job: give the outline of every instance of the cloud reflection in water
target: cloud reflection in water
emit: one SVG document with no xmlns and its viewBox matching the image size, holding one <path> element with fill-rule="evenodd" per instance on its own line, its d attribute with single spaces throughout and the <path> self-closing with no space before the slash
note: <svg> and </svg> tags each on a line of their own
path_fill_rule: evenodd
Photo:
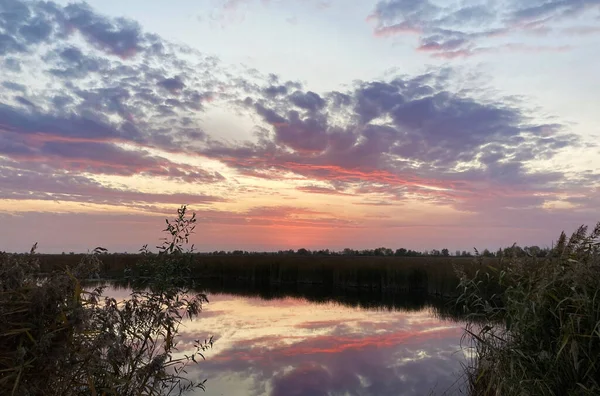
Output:
<svg viewBox="0 0 600 396">
<path fill-rule="evenodd" d="M 190 375 L 203 379 L 208 378 L 206 395 L 253 395 L 290 396 L 321 395 L 407 395 L 448 394 L 456 394 L 459 390 L 455 383 L 461 370 L 460 362 L 465 360 L 459 346 L 463 324 L 439 319 L 428 309 L 415 312 L 399 312 L 368 310 L 345 307 L 334 303 L 316 304 L 297 298 L 266 300 L 228 295 L 212 295 L 203 313 L 197 321 L 186 325 L 182 332 L 182 344 L 214 333 L 216 341 L 213 350 L 206 355 L 207 360 L 189 370 Z"/>
</svg>

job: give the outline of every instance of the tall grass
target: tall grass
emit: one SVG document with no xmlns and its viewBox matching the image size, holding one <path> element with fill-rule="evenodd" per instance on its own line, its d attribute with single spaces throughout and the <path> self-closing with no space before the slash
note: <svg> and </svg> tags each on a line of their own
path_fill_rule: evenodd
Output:
<svg viewBox="0 0 600 396">
<path fill-rule="evenodd" d="M 504 257 L 500 266 L 484 267 L 472 277 L 460 272 L 462 294 L 457 302 L 467 310 L 470 323 L 466 336 L 473 346 L 476 358 L 475 364 L 467 368 L 472 395 L 600 395 L 600 223 L 590 232 L 582 225 L 569 239 L 562 233 L 556 246 L 548 257 Z"/>
</svg>

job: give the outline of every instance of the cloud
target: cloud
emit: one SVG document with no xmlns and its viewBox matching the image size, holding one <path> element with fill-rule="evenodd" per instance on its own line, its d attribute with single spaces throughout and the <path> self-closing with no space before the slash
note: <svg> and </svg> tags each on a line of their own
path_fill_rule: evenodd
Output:
<svg viewBox="0 0 600 396">
<path fill-rule="evenodd" d="M 207 136 L 198 123 L 205 104 L 214 98 L 214 90 L 220 82 L 209 70 L 215 70 L 215 59 L 163 40 L 157 36 L 143 32 L 137 22 L 121 18 L 109 18 L 97 13 L 86 3 L 71 4 L 63 7 L 54 3 L 10 0 L 0 3 L 0 52 L 4 55 L 3 66 L 8 72 L 1 85 L 6 89 L 0 93 L 0 156 L 12 161 L 11 166 L 29 172 L 28 163 L 45 164 L 35 171 L 50 178 L 66 170 L 75 175 L 82 174 L 129 176 L 156 176 L 187 183 L 211 183 L 224 181 L 224 177 L 217 172 L 204 170 L 200 166 L 176 163 L 164 157 L 165 153 L 191 153 L 190 148 L 203 144 Z M 182 61 L 183 57 L 194 53 L 194 61 Z M 192 71 L 198 72 L 192 79 L 181 77 Z M 175 77 L 165 75 L 165 70 L 170 70 Z M 40 82 L 22 85 L 22 81 Z M 150 153 L 157 150 L 164 155 Z"/>
<path fill-rule="evenodd" d="M 9 81 L 4 81 L 3 83 L 2 81 L 2 86 L 10 90 L 16 91 L 20 92 L 25 93 L 27 89 L 26 86 L 25 86 L 21 84 Z"/>
<path fill-rule="evenodd" d="M 430 54 L 435 57 L 450 59 L 500 51 L 524 51 L 529 52 L 552 51 L 563 51 L 571 48 L 566 45 L 556 45 L 555 42 L 566 34 L 598 34 L 599 30 L 578 26 L 578 19 L 582 14 L 600 11 L 600 2 L 593 0 L 580 1 L 574 0 L 529 1 L 521 0 L 511 0 L 507 2 L 496 0 L 490 2 L 481 0 L 465 3 L 455 3 L 426 0 L 417 2 L 409 0 L 380 0 L 367 20 L 375 22 L 374 35 L 382 37 L 401 35 L 417 35 L 419 43 L 416 49 Z M 527 44 L 527 35 L 538 35 L 538 40 L 547 35 L 547 44 Z M 571 25 L 564 29 L 565 24 Z"/>
<path fill-rule="evenodd" d="M 142 36 L 139 24 L 131 20 L 121 18 L 111 19 L 101 16 L 93 11 L 90 6 L 84 3 L 73 3 L 64 8 L 65 22 L 69 28 L 72 27 L 76 29 L 91 43 L 97 48 L 109 54 L 116 55 L 122 58 L 127 58 L 136 54 L 141 48 L 144 40 Z"/>
<path fill-rule="evenodd" d="M 418 195 L 465 208 L 491 189 L 504 196 L 508 206 L 511 196 L 526 197 L 539 192 L 557 192 L 566 176 L 559 171 L 534 171 L 527 168 L 527 163 L 551 159 L 566 148 L 581 145 L 580 139 L 558 123 L 533 122 L 512 98 L 479 99 L 475 92 L 453 93 L 450 89 L 452 74 L 440 71 L 413 77 L 398 77 L 387 81 L 359 82 L 350 90 L 344 93 L 334 92 L 318 95 L 324 102 L 318 107 L 299 107 L 295 99 L 300 95 L 280 90 L 277 97 L 263 95 L 264 90 L 258 89 L 254 97 L 243 102 L 247 109 L 256 113 L 269 127 L 257 142 L 240 144 L 226 144 L 214 142 L 201 153 L 219 159 L 244 174 L 259 177 L 284 178 L 290 173 L 300 175 L 309 179 L 337 183 L 335 193 L 381 194 L 396 200 Z M 307 192 L 318 191 L 308 187 Z"/>
<path fill-rule="evenodd" d="M 163 80 L 158 83 L 158 85 L 166 89 L 170 92 L 172 93 L 176 93 L 180 91 L 184 88 L 185 88 L 185 85 L 178 76 L 173 78 L 168 78 Z"/>
<path fill-rule="evenodd" d="M 205 171 L 197 167 L 181 164 L 176 164 L 166 159 L 153 155 L 142 149 L 134 150 L 124 148 L 118 145 L 125 142 L 142 140 L 137 129 L 126 124 L 120 129 L 103 122 L 71 116 L 67 117 L 51 116 L 35 111 L 26 111 L 0 104 L 0 143 L 0 154 L 15 161 L 44 163 L 48 169 L 65 170 L 102 174 L 128 176 L 136 175 L 161 176 L 188 182 L 212 182 L 224 180 L 220 174 Z M 21 103 L 34 107 L 28 100 L 22 98 Z"/>
<path fill-rule="evenodd" d="M 166 194 L 151 193 L 110 187 L 105 186 L 96 181 L 81 175 L 73 175 L 66 172 L 56 173 L 50 176 L 44 174 L 38 171 L 39 166 L 29 170 L 9 168 L 4 162 L 3 171 L 0 175 L 0 199 L 9 199 L 65 201 L 115 205 L 134 206 L 139 203 L 152 204 L 174 204 L 179 205 L 185 203 L 192 205 L 197 205 L 225 201 L 220 197 L 198 194 L 184 194 L 180 193 Z"/>
<path fill-rule="evenodd" d="M 315 194 L 338 195 L 350 195 L 350 194 L 339 191 L 334 188 L 324 187 L 312 185 L 307 185 L 309 186 L 303 186 L 295 188 L 300 191 Z"/>
<path fill-rule="evenodd" d="M 244 211 L 236 212 L 231 212 L 219 210 L 212 210 L 208 209 L 196 211 L 197 218 L 205 224 L 214 224 L 237 225 L 286 227 L 299 228 L 354 228 L 358 226 L 351 220 L 347 219 L 341 219 L 331 213 L 316 211 L 301 207 L 287 206 L 275 206 L 263 207 L 257 206 Z"/>
</svg>

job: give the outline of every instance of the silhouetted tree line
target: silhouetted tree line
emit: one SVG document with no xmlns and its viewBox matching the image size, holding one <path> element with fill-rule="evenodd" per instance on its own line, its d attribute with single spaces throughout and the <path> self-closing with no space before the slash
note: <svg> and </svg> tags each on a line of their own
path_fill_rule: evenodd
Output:
<svg viewBox="0 0 600 396">
<path fill-rule="evenodd" d="M 508 247 L 500 248 L 495 253 L 486 248 L 481 252 L 475 250 L 475 254 L 465 250 L 457 250 L 452 254 L 448 248 L 419 251 L 403 248 L 394 249 L 383 247 L 372 249 L 363 249 L 361 250 L 348 248 L 338 251 L 327 249 L 313 250 L 302 248 L 295 250 L 291 249 L 274 252 L 261 252 L 237 250 L 231 251 L 216 251 L 208 253 L 200 253 L 207 255 L 232 255 L 236 256 L 247 255 L 271 255 L 294 256 L 357 256 L 408 257 L 448 257 L 452 256 L 457 257 L 473 257 L 477 254 L 484 257 L 499 257 L 510 256 L 523 257 L 527 256 L 546 257 L 552 249 L 548 248 L 541 248 L 538 246 L 527 246 L 523 247 L 516 245 Z"/>
<path fill-rule="evenodd" d="M 267 255 L 272 256 L 276 255 L 281 256 L 356 256 L 405 257 L 473 257 L 477 255 L 490 258 L 491 257 L 537 257 L 541 258 L 549 255 L 551 251 L 549 247 L 541 248 L 538 246 L 527 246 L 523 247 L 516 245 L 498 249 L 495 253 L 486 248 L 482 252 L 478 252 L 475 248 L 475 254 L 465 250 L 456 250 L 453 255 L 448 248 L 419 251 L 403 248 L 394 249 L 383 247 L 372 249 L 364 249 L 360 250 L 348 248 L 338 251 L 328 249 L 312 250 L 304 248 L 274 251 L 250 251 L 240 250 L 226 251 L 222 250 L 204 253 L 194 253 L 199 255 L 230 256 Z M 120 255 L 125 253 L 105 253 L 104 254 Z M 71 251 L 68 255 L 75 255 Z"/>
<path fill-rule="evenodd" d="M 348 248 L 338 251 L 328 249 L 314 250 L 310 250 L 305 248 L 284 250 L 280 250 L 276 252 L 260 252 L 236 250 L 232 251 L 216 251 L 208 253 L 200 253 L 206 255 L 216 255 L 220 256 L 227 255 L 239 256 L 244 255 L 269 255 L 292 256 L 361 256 L 400 257 L 444 256 L 449 257 L 451 255 L 448 249 L 425 251 L 424 252 L 403 248 L 394 249 L 383 247 L 372 249 L 364 249 L 360 250 Z M 457 251 L 455 256 L 462 257 L 473 257 L 472 253 L 465 251 Z"/>
</svg>

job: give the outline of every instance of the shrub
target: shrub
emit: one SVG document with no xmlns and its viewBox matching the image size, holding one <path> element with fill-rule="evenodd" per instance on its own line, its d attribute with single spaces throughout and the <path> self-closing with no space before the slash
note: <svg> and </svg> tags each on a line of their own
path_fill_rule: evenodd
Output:
<svg viewBox="0 0 600 396">
<path fill-rule="evenodd" d="M 167 238 L 158 255 L 147 255 L 147 264 L 153 268 L 156 280 L 144 279 L 140 287 L 134 288 L 129 298 L 123 301 L 102 296 L 103 286 L 90 291 L 84 289 L 83 282 L 98 272 L 100 262 L 98 257 L 105 249 L 98 248 L 84 258 L 75 268 L 55 271 L 41 278 L 34 248 L 26 255 L 0 253 L 0 395 L 149 395 L 180 394 L 193 388 L 204 388 L 204 382 L 196 383 L 183 377 L 187 364 L 203 357 L 202 352 L 212 345 L 212 339 L 194 343 L 195 350 L 190 354 L 176 359 L 178 329 L 185 317 L 193 318 L 199 314 L 203 302 L 208 302 L 204 294 L 193 295 L 177 281 L 183 274 L 188 255 L 182 248 L 193 229 L 195 217 L 187 218 L 185 207 L 181 207 L 174 222 L 167 221 Z"/>
</svg>

